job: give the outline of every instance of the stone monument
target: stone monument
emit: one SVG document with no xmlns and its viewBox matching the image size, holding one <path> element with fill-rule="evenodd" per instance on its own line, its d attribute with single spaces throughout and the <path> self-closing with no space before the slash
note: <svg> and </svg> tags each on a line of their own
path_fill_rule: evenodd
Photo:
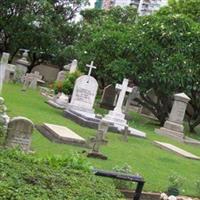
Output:
<svg viewBox="0 0 200 200">
<path fill-rule="evenodd" d="M 40 73 L 36 71 L 33 73 L 27 73 L 24 78 L 24 81 L 23 90 L 26 90 L 28 88 L 36 89 L 37 87 L 38 80 L 39 82 L 42 78 L 42 75 L 38 74 Z"/>
<path fill-rule="evenodd" d="M 116 106 L 113 111 L 109 111 L 109 112 L 104 118 L 104 120 L 108 121 L 114 124 L 114 126 L 118 127 L 119 130 L 123 130 L 125 127 L 127 123 L 127 121 L 125 119 L 125 115 L 126 114 L 122 113 L 123 102 L 127 91 L 128 93 L 132 92 L 132 88 L 128 87 L 128 79 L 124 79 L 122 84 L 121 85 L 119 84 L 116 85 L 116 89 L 120 90 L 120 93 L 117 102 Z"/>
<path fill-rule="evenodd" d="M 71 64 L 70 70 L 69 73 L 74 73 L 77 69 L 77 61 L 78 60 L 74 59 Z"/>
<path fill-rule="evenodd" d="M 7 53 L 4 52 L 1 58 L 0 67 L 0 95 L 2 93 L 3 83 L 5 76 L 5 71 L 8 63 L 9 55 L 11 54 Z"/>
<path fill-rule="evenodd" d="M 77 111 L 82 112 L 88 115 L 94 115 L 94 111 L 93 108 L 97 92 L 98 88 L 98 84 L 96 80 L 91 75 L 92 69 L 96 69 L 95 65 L 94 67 L 93 64 L 93 60 L 90 65 L 85 65 L 90 68 L 89 69 L 88 75 L 85 75 L 81 76 L 76 80 L 72 96 L 70 104 L 69 103 L 68 109 Z"/>
<path fill-rule="evenodd" d="M 183 122 L 187 105 L 190 100 L 190 98 L 184 93 L 174 94 L 174 101 L 172 109 L 168 120 L 164 123 L 164 127 L 159 128 L 161 129 L 156 129 L 155 131 L 156 133 L 172 137 L 179 140 L 183 140 L 184 138 L 184 131 Z"/>
<path fill-rule="evenodd" d="M 116 104 L 117 98 L 117 92 L 114 86 L 113 85 L 109 85 L 105 87 L 103 91 L 103 93 L 100 104 L 100 107 L 111 110 L 113 110 Z"/>
<path fill-rule="evenodd" d="M 5 146 L 10 147 L 17 147 L 19 146 L 22 150 L 27 152 L 28 151 L 30 150 L 31 143 L 31 139 L 34 125 L 33 125 L 32 121 L 24 117 L 14 117 L 13 120 L 12 118 L 8 124 L 8 128 L 6 137 L 5 142 Z"/>
<path fill-rule="evenodd" d="M 63 81 L 64 81 L 66 76 L 68 72 L 63 70 L 59 72 L 58 73 L 56 81 L 62 82 Z"/>
<path fill-rule="evenodd" d="M 20 82 L 21 82 L 22 78 L 26 73 L 28 69 L 28 67 L 30 64 L 30 62 L 28 60 L 28 50 L 24 50 L 24 54 L 23 52 L 22 57 L 23 58 L 16 60 L 16 69 L 15 78 L 14 76 L 15 81 Z"/>
<path fill-rule="evenodd" d="M 5 73 L 4 81 L 7 82 L 12 81 L 14 78 L 15 74 L 16 66 L 12 64 L 7 64 L 6 70 Z"/>
</svg>

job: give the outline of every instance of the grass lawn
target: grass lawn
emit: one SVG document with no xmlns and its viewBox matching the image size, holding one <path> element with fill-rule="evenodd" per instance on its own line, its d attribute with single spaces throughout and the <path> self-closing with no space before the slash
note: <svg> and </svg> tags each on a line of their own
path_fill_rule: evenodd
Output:
<svg viewBox="0 0 200 200">
<path fill-rule="evenodd" d="M 173 154 L 173 153 L 162 150 L 156 147 L 152 144 L 153 140 L 168 142 L 184 149 L 200 157 L 200 147 L 183 144 L 162 136 L 156 135 L 153 128 L 158 127 L 153 120 L 142 117 L 135 113 L 131 113 L 134 120 L 129 123 L 131 126 L 147 133 L 147 139 L 141 139 L 133 137 L 129 137 L 127 142 L 122 141 L 120 134 L 108 133 L 107 137 L 109 141 L 107 145 L 102 147 L 101 151 L 110 158 L 106 161 L 94 159 L 88 159 L 93 165 L 95 167 L 103 169 L 111 169 L 117 165 L 122 165 L 126 163 L 132 166 L 134 172 L 138 173 L 144 177 L 146 181 L 145 187 L 145 191 L 152 191 L 156 192 L 165 191 L 168 185 L 168 178 L 170 174 L 174 172 L 179 175 L 185 178 L 183 189 L 184 189 L 183 194 L 198 196 L 194 182 L 200 179 L 200 161 L 190 160 Z M 25 92 L 21 92 L 22 85 L 5 84 L 3 90 L 3 96 L 5 99 L 8 110 L 8 116 L 24 116 L 31 119 L 36 124 L 40 124 L 44 122 L 67 126 L 77 133 L 85 138 L 87 138 L 95 134 L 95 130 L 79 126 L 74 122 L 63 117 L 62 111 L 55 109 L 44 103 L 44 99 L 40 96 L 38 91 L 29 90 Z M 74 151 L 82 152 L 83 148 L 68 145 L 52 143 L 35 130 L 32 139 L 32 148 L 36 152 L 35 156 L 44 157 L 54 155 L 67 155 Z"/>
</svg>

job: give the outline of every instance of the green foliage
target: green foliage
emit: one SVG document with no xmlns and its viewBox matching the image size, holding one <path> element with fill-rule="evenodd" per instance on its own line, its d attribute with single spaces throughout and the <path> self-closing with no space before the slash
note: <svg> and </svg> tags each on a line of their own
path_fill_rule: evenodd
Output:
<svg viewBox="0 0 200 200">
<path fill-rule="evenodd" d="M 75 82 L 78 77 L 81 76 L 81 72 L 77 70 L 75 72 L 70 74 L 70 73 L 67 74 L 65 80 L 63 82 L 59 81 L 56 81 L 54 84 L 54 88 L 55 94 L 60 93 L 58 92 L 63 92 L 65 94 L 70 95 L 72 94 Z"/>
<path fill-rule="evenodd" d="M 184 178 L 180 176 L 178 176 L 178 175 L 174 173 L 175 174 L 172 174 L 169 178 L 168 194 L 171 195 L 178 196 L 180 192 L 180 188 L 182 187 L 184 182 Z"/>
<path fill-rule="evenodd" d="M 53 158 L 46 160 L 39 160 L 32 158 L 28 155 L 16 150 L 7 150 L 1 149 L 0 154 L 0 171 L 2 172 L 0 175 L 1 182 L 0 183 L 0 199 L 4 200 L 11 199 L 31 199 L 29 200 L 41 199 L 64 200 L 62 199 L 77 200 L 86 199 L 91 200 L 104 199 L 109 200 L 116 199 L 121 196 L 119 194 L 112 185 L 113 184 L 107 185 L 99 178 L 94 176 L 87 170 L 85 170 L 85 160 L 76 155 L 74 159 L 73 157 L 66 159 L 62 160 L 61 158 Z"/>
<path fill-rule="evenodd" d="M 133 182 L 131 182 L 123 180 L 119 180 L 115 179 L 114 181 L 113 179 L 114 185 L 115 183 L 116 188 L 123 189 L 133 189 Z M 132 167 L 130 165 L 126 164 L 122 165 L 124 166 L 115 166 L 113 169 L 113 171 L 126 174 L 133 174 Z"/>
</svg>

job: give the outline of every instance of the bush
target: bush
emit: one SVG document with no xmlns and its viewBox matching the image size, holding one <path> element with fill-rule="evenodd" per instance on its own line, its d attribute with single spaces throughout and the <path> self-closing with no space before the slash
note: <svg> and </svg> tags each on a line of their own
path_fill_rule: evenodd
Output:
<svg viewBox="0 0 200 200">
<path fill-rule="evenodd" d="M 169 177 L 169 181 L 170 183 L 168 187 L 168 195 L 172 195 L 177 196 L 180 194 L 180 188 L 182 187 L 184 180 L 184 178 L 180 176 L 176 175 L 178 174 L 173 174 Z"/>
<path fill-rule="evenodd" d="M 123 180 L 119 180 L 115 179 L 114 181 L 113 179 L 114 185 L 115 183 L 116 188 L 121 189 L 133 189 L 133 182 Z M 113 171 L 121 173 L 129 174 L 133 174 L 133 172 L 131 166 L 127 165 L 129 164 L 125 164 L 122 166 L 115 166 L 113 169 Z"/>
<path fill-rule="evenodd" d="M 54 157 L 46 159 L 35 159 L 31 156 L 17 150 L 10 150 L 0 149 L 0 189 L 0 199 L 3 200 L 11 199 L 16 200 L 22 200 L 26 199 L 33 200 L 45 200 L 49 199 L 54 200 L 61 200 L 65 199 L 72 200 L 98 200 L 96 199 L 109 200 L 116 199 L 121 196 L 114 188 L 113 184 L 106 185 L 104 181 L 90 173 L 89 168 L 91 167 L 85 160 L 85 159 L 76 154 L 68 158 Z"/>
<path fill-rule="evenodd" d="M 57 93 L 62 92 L 65 94 L 70 95 L 72 94 L 75 82 L 78 77 L 81 76 L 81 72 L 77 70 L 78 71 L 73 72 L 75 73 L 67 74 L 67 75 L 64 81 L 63 82 L 61 81 L 56 81 L 54 84 L 54 88 L 55 94 L 59 94 Z"/>
</svg>

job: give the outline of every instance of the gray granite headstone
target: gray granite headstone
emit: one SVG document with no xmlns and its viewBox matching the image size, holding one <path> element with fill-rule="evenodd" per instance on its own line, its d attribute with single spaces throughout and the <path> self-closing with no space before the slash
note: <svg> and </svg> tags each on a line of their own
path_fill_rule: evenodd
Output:
<svg viewBox="0 0 200 200">
<path fill-rule="evenodd" d="M 5 145 L 8 147 L 18 147 L 18 146 L 24 151 L 29 151 L 30 149 L 31 143 L 31 139 L 33 131 L 34 126 L 31 120 L 28 119 L 24 117 L 14 117 L 13 120 L 12 118 L 8 124 L 7 134 L 6 136 Z"/>
<path fill-rule="evenodd" d="M 100 107 L 111 110 L 113 110 L 116 104 L 117 94 L 117 92 L 114 86 L 113 85 L 109 85 L 105 87 L 103 91 L 103 93 L 100 104 Z"/>
</svg>

